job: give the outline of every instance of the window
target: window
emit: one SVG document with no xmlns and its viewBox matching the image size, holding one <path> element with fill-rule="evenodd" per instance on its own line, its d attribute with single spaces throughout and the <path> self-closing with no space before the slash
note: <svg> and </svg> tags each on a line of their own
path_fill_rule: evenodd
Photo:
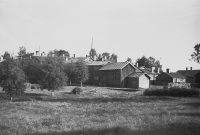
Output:
<svg viewBox="0 0 200 135">
<path fill-rule="evenodd" d="M 113 72 L 112 79 L 117 79 L 117 75 L 118 74 L 114 73 Z"/>
<path fill-rule="evenodd" d="M 117 73 L 113 73 L 109 74 L 109 79 L 112 80 L 117 79 Z"/>
<path fill-rule="evenodd" d="M 94 76 L 94 80 L 99 80 L 99 76 Z"/>
</svg>

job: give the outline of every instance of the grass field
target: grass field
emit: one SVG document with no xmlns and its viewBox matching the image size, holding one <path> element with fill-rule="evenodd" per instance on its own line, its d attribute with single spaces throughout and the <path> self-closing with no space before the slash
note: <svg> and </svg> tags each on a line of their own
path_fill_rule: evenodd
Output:
<svg viewBox="0 0 200 135">
<path fill-rule="evenodd" d="M 37 90 L 27 90 L 25 94 L 22 96 L 15 98 L 13 102 L 6 101 L 7 97 L 1 90 L 0 93 L 0 134 L 5 135 L 19 135 L 23 134 L 32 135 L 80 135 L 119 135 L 123 134 L 130 135 L 180 135 L 200 135 L 200 97 L 181 98 L 169 97 L 153 97 L 155 96 L 148 97 L 142 95 L 143 90 L 135 90 L 118 88 L 98 87 L 83 87 L 83 92 L 79 95 L 70 94 L 70 91 L 75 87 L 71 86 L 67 86 L 64 90 L 56 92 L 54 97 L 50 97 L 50 92 Z"/>
</svg>

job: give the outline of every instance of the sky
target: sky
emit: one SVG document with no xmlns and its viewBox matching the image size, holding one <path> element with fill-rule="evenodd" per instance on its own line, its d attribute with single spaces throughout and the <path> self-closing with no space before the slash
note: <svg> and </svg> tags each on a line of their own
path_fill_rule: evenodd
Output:
<svg viewBox="0 0 200 135">
<path fill-rule="evenodd" d="M 58 50 L 62 49 L 67 51 L 71 54 L 69 55 L 84 56 L 88 55 L 91 48 L 92 36 L 93 38 L 93 47 L 97 52 L 98 54 L 106 52 L 117 54 L 119 63 L 120 62 L 126 61 L 129 56 L 134 62 L 139 58 L 143 56 L 148 57 L 153 57 L 161 62 L 164 72 L 168 67 L 172 73 L 178 70 L 183 70 L 187 67 L 193 67 L 193 69 L 200 69 L 200 65 L 193 61 L 189 61 L 190 57 L 194 50 L 194 46 L 198 43 L 200 43 L 200 0 L 0 0 L 0 55 L 3 55 L 6 50 L 16 56 L 20 46 L 25 46 L 28 52 L 34 52 L 40 48 L 41 52 L 44 51 L 47 53 L 51 50 L 57 49 Z"/>
</svg>

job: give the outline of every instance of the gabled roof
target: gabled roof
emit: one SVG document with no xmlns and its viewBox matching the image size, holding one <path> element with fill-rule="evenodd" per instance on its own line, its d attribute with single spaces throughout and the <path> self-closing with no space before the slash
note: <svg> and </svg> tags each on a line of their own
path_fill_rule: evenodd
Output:
<svg viewBox="0 0 200 135">
<path fill-rule="evenodd" d="M 47 56 L 32 56 L 35 58 L 39 61 L 41 62 L 45 61 L 46 57 Z"/>
<path fill-rule="evenodd" d="M 200 73 L 200 70 L 180 70 L 176 71 L 178 72 L 184 76 L 187 77 L 193 77 L 198 73 Z"/>
<path fill-rule="evenodd" d="M 135 72 L 131 73 L 128 77 L 132 77 L 137 78 L 143 75 L 144 74 L 146 73 L 140 72 Z"/>
<path fill-rule="evenodd" d="M 115 63 L 110 63 L 104 66 L 100 69 L 101 71 L 104 70 L 117 70 L 122 69 L 127 65 L 129 64 L 132 65 L 136 70 L 137 68 L 129 62 L 117 62 Z"/>
<path fill-rule="evenodd" d="M 181 74 L 177 72 L 173 72 L 169 73 L 165 72 L 164 73 L 173 78 L 177 78 L 184 79 L 186 78 Z"/>
<path fill-rule="evenodd" d="M 89 61 L 88 63 L 87 61 L 87 65 L 91 66 L 95 66 L 98 65 L 96 66 L 101 65 L 105 65 L 111 63 L 110 61 Z"/>
<path fill-rule="evenodd" d="M 95 61 L 90 57 L 76 57 L 74 58 L 73 56 L 71 59 L 70 57 L 68 61 L 67 62 L 67 63 L 81 61 L 86 61 L 84 62 Z"/>
</svg>

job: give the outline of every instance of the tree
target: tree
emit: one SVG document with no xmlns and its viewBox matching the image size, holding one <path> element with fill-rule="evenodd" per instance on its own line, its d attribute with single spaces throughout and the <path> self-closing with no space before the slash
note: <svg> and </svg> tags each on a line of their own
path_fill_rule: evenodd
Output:
<svg viewBox="0 0 200 135">
<path fill-rule="evenodd" d="M 97 53 L 95 49 L 92 48 L 89 53 L 89 57 L 90 55 L 93 59 L 95 55 L 97 58 Z"/>
<path fill-rule="evenodd" d="M 65 67 L 64 71 L 66 75 L 67 75 L 70 82 L 70 84 L 71 86 L 71 82 L 74 81 L 75 81 L 76 72 L 77 72 L 76 64 L 73 62 L 69 63 L 68 62 L 65 66 Z"/>
<path fill-rule="evenodd" d="M 194 47 L 194 51 L 192 55 L 191 53 L 191 59 L 189 60 L 194 60 L 196 62 L 200 64 L 200 44 L 196 44 Z"/>
<path fill-rule="evenodd" d="M 23 71 L 20 67 L 20 65 L 19 61 L 14 59 L 15 58 L 8 58 L 0 64 L 0 74 L 1 78 L 0 79 L 0 84 L 2 88 L 3 86 L 3 91 L 5 91 L 10 97 L 11 102 L 13 98 L 13 96 L 23 94 L 25 90 L 25 84 L 24 86 L 25 80 L 25 75 Z"/>
<path fill-rule="evenodd" d="M 102 52 L 102 56 L 108 58 L 106 59 L 110 59 L 110 54 L 108 52 L 104 52 L 103 54 Z"/>
<path fill-rule="evenodd" d="M 89 73 L 88 68 L 86 64 L 83 60 L 79 60 L 81 61 L 78 61 L 75 63 L 76 67 L 76 73 L 75 78 L 76 82 L 77 82 L 81 83 L 81 87 L 82 87 L 82 83 L 87 81 L 89 78 Z"/>
<path fill-rule="evenodd" d="M 11 56 L 10 55 L 8 52 L 5 52 L 3 56 L 3 59 L 10 59 Z"/>
<path fill-rule="evenodd" d="M 138 64 L 138 67 L 146 66 L 144 67 L 149 68 L 156 67 L 155 72 L 159 71 L 158 70 L 158 68 L 161 68 L 163 67 L 160 65 L 160 61 L 158 60 L 154 60 L 156 59 L 152 57 L 146 58 L 145 56 L 141 56 L 143 57 L 137 59 L 135 64 Z M 162 69 L 161 69 L 161 73 L 162 71 Z"/>
<path fill-rule="evenodd" d="M 41 70 L 41 74 L 40 78 L 39 83 L 41 87 L 41 89 L 46 89 L 50 91 L 51 91 L 51 95 L 54 96 L 54 92 L 55 90 L 59 90 L 63 88 L 63 86 L 65 86 L 67 82 L 67 76 L 64 72 L 64 62 L 61 58 L 57 57 L 47 57 L 43 63 L 42 64 Z"/>
<path fill-rule="evenodd" d="M 111 59 L 115 60 L 116 63 L 117 61 L 117 55 L 113 53 L 110 58 Z"/>
<path fill-rule="evenodd" d="M 19 50 L 18 55 L 21 56 L 25 55 L 26 53 L 26 47 L 22 46 L 18 48 L 20 49 Z"/>
<path fill-rule="evenodd" d="M 70 55 L 68 51 L 62 50 L 57 50 L 55 49 L 54 51 L 50 51 L 47 55 L 49 56 L 53 56 L 54 53 L 54 56 L 63 56 L 64 55 L 66 57 L 70 57 Z"/>
<path fill-rule="evenodd" d="M 132 63 L 132 59 L 128 57 L 127 60 L 128 62 Z"/>
</svg>

